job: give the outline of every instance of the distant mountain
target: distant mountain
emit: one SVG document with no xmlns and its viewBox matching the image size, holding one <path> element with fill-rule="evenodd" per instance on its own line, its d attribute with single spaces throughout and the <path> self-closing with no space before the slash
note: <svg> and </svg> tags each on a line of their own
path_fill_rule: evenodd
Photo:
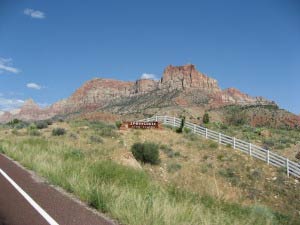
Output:
<svg viewBox="0 0 300 225">
<path fill-rule="evenodd" d="M 218 109 L 228 105 L 247 106 L 270 106 L 277 107 L 276 103 L 268 100 L 262 97 L 252 97 L 234 88 L 230 88 L 223 90 L 219 87 L 216 80 L 207 76 L 196 69 L 194 65 L 190 64 L 182 66 L 171 66 L 166 67 L 160 80 L 144 79 L 140 79 L 134 82 L 121 81 L 117 80 L 96 78 L 85 83 L 68 98 L 53 104 L 49 107 L 42 109 L 31 100 L 26 101 L 18 113 L 14 114 L 6 112 L 0 116 L 0 122 L 5 122 L 13 118 L 19 118 L 25 120 L 38 120 L 47 119 L 59 115 L 63 115 L 75 113 L 83 113 L 92 112 L 98 110 L 124 115 L 143 115 L 159 113 L 176 114 L 188 111 L 192 115 L 200 114 L 205 110 L 209 110 Z"/>
</svg>

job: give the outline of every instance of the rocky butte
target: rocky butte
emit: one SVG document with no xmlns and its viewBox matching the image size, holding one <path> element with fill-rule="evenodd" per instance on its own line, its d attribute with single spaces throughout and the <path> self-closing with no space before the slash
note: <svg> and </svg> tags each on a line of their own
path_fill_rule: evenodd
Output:
<svg viewBox="0 0 300 225">
<path fill-rule="evenodd" d="M 25 120 L 38 120 L 50 118 L 56 115 L 60 115 L 69 114 L 75 112 L 91 112 L 97 110 L 107 111 L 119 114 L 136 113 L 147 111 L 158 113 L 159 109 L 196 107 L 205 109 L 208 108 L 216 108 L 227 105 L 276 105 L 276 104 L 261 97 L 251 97 L 234 88 L 230 88 L 223 90 L 219 87 L 217 81 L 198 71 L 195 66 L 191 64 L 180 66 L 174 66 L 170 65 L 166 67 L 160 80 L 142 79 L 132 82 L 109 79 L 96 78 L 86 82 L 79 88 L 68 98 L 55 103 L 47 108 L 42 109 L 31 100 L 26 101 L 18 113 L 13 114 L 9 112 L 2 113 L 0 116 L 0 122 L 6 122 L 14 118 L 19 118 Z"/>
</svg>

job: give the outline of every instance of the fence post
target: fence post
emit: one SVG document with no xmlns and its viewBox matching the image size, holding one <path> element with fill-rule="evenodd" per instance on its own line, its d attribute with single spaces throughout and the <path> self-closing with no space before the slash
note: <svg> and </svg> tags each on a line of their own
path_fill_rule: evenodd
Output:
<svg viewBox="0 0 300 225">
<path fill-rule="evenodd" d="M 194 129 L 194 133 L 196 133 L 196 124 L 194 124 L 193 131 Z"/>
<path fill-rule="evenodd" d="M 267 150 L 267 163 L 269 166 L 269 150 Z"/>
<path fill-rule="evenodd" d="M 173 119 L 173 127 L 175 127 L 175 116 Z"/>
<path fill-rule="evenodd" d="M 205 137 L 207 140 L 208 136 L 208 130 L 209 129 L 205 128 Z"/>
<path fill-rule="evenodd" d="M 289 178 L 289 159 L 287 157 L 286 161 L 287 175 Z"/>
<path fill-rule="evenodd" d="M 219 135 L 218 143 L 221 144 L 222 134 L 220 132 Z"/>
<path fill-rule="evenodd" d="M 158 121 L 157 114 L 155 117 L 156 123 Z"/>
<path fill-rule="evenodd" d="M 252 145 L 253 144 L 249 143 L 249 154 L 251 157 L 252 153 Z"/>
<path fill-rule="evenodd" d="M 236 140 L 234 136 L 233 139 L 233 148 L 236 149 Z"/>
<path fill-rule="evenodd" d="M 164 124 L 166 124 L 166 116 L 164 116 Z"/>
</svg>

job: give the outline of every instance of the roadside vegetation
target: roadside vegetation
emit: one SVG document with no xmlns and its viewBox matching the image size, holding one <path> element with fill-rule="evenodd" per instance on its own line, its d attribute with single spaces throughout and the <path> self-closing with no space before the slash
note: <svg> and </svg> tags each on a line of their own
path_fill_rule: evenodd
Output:
<svg viewBox="0 0 300 225">
<path fill-rule="evenodd" d="M 97 121 L 75 120 L 51 123 L 31 124 L 20 121 L 5 125 L 0 130 L 0 152 L 16 160 L 29 169 L 34 171 L 53 184 L 61 187 L 89 205 L 124 224 L 136 225 L 195 224 L 279 224 L 300 224 L 300 185 L 298 180 L 286 177 L 283 171 L 278 170 L 239 152 L 204 139 L 192 133 L 187 129 L 183 129 L 179 134 L 168 128 L 161 130 L 138 130 L 118 131 L 120 123 L 112 124 Z M 213 128 L 224 129 L 208 121 L 207 125 Z M 32 130 L 37 131 L 39 135 L 31 135 Z M 227 128 L 226 131 L 235 132 L 234 128 Z"/>
<path fill-rule="evenodd" d="M 252 127 L 246 124 L 240 125 L 228 125 L 223 123 L 217 122 L 212 122 L 205 125 L 208 128 L 225 134 L 230 136 L 234 136 L 238 138 L 258 145 L 266 149 L 274 151 L 283 156 L 289 157 L 292 160 L 297 160 L 295 157 L 297 152 L 300 151 L 300 131 L 295 129 L 274 128 L 260 127 Z"/>
</svg>

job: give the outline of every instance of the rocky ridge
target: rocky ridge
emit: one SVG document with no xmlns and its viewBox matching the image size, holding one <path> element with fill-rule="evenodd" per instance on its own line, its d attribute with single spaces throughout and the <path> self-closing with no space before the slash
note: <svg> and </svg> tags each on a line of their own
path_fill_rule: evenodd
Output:
<svg viewBox="0 0 300 225">
<path fill-rule="evenodd" d="M 160 80 L 144 79 L 140 79 L 134 82 L 97 78 L 88 81 L 79 88 L 68 98 L 55 103 L 47 108 L 42 109 L 31 100 L 26 101 L 18 113 L 14 114 L 7 112 L 0 114 L 0 122 L 6 122 L 14 118 L 19 118 L 25 120 L 40 120 L 50 118 L 54 116 L 84 111 L 89 112 L 101 109 L 110 112 L 122 114 L 142 112 L 149 109 L 169 107 L 187 107 L 217 108 L 222 106 L 234 104 L 237 105 L 276 105 L 276 104 L 261 97 L 251 97 L 233 88 L 222 90 L 218 85 L 217 81 L 198 71 L 195 66 L 191 64 L 181 66 L 174 66 L 170 65 L 166 67 Z"/>
</svg>

